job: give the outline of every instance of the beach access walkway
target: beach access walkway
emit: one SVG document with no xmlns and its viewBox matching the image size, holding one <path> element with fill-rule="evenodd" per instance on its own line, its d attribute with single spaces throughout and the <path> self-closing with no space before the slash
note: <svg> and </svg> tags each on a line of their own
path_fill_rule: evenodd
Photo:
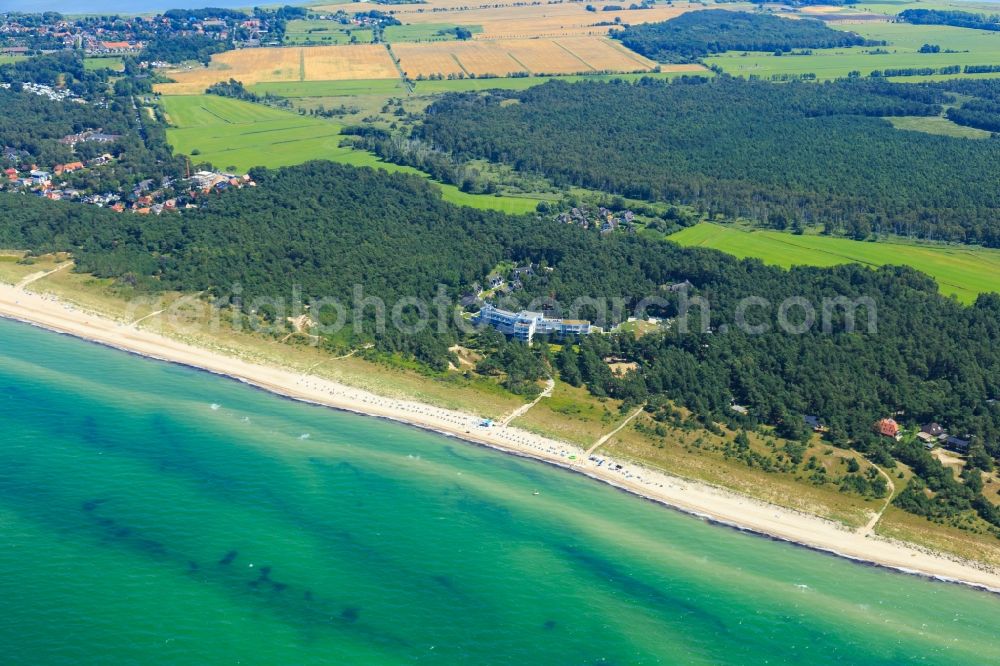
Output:
<svg viewBox="0 0 1000 666">
<path fill-rule="evenodd" d="M 587 458 L 610 439 L 624 428 L 642 412 L 645 407 L 645 403 L 635 410 L 613 430 L 599 438 L 590 448 L 586 450 L 585 454 Z"/>
<path fill-rule="evenodd" d="M 895 494 L 895 486 L 890 476 L 882 469 L 878 466 L 873 464 L 880 474 L 886 479 L 889 490 L 886 501 L 881 510 L 874 514 L 865 526 L 859 529 L 859 533 L 866 536 L 873 533 L 875 527 L 881 519 L 885 512 L 890 506 Z"/>
<path fill-rule="evenodd" d="M 29 285 L 48 276 L 63 270 L 73 265 L 74 261 L 70 260 L 61 263 L 51 270 L 45 271 L 41 271 L 27 275 L 15 285 L 15 289 L 23 291 Z"/>
<path fill-rule="evenodd" d="M 524 415 L 544 398 L 549 397 L 554 393 L 555 383 L 554 379 L 550 377 L 547 381 L 546 388 L 531 402 L 516 409 L 498 423 L 499 427 L 506 427 L 514 420 Z"/>
</svg>

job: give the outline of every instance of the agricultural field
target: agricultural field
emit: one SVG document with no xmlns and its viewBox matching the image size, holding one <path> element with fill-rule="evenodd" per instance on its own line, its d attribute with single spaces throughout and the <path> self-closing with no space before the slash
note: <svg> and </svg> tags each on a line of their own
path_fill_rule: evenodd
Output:
<svg viewBox="0 0 1000 666">
<path fill-rule="evenodd" d="M 83 60 L 85 69 L 93 71 L 104 69 L 108 69 L 119 72 L 124 71 L 124 63 L 122 57 L 112 56 L 107 57 L 87 57 Z"/>
<path fill-rule="evenodd" d="M 213 83 L 234 78 L 249 86 L 265 82 L 287 82 L 386 79 L 398 78 L 399 74 L 386 48 L 381 45 L 364 44 L 356 45 L 322 46 L 295 48 L 265 48 L 230 51 L 213 56 L 209 67 L 191 67 L 168 71 L 167 75 L 175 82 L 156 85 L 156 91 L 164 95 L 200 94 Z"/>
<path fill-rule="evenodd" d="M 703 223 L 670 235 L 668 239 L 682 245 L 712 248 L 740 257 L 757 257 L 766 263 L 787 268 L 797 265 L 804 265 L 825 267 L 847 263 L 859 263 L 874 267 L 885 265 L 909 265 L 936 279 L 942 294 L 955 296 L 964 303 L 972 303 L 980 293 L 1000 292 L 1000 250 L 963 246 L 898 242 L 868 242 L 814 235 L 799 236 L 784 232 L 760 230 L 750 231 L 734 227 Z"/>
<path fill-rule="evenodd" d="M 1000 64 L 1000 32 L 983 31 L 947 26 L 929 26 L 900 23 L 869 23 L 859 24 L 831 24 L 831 27 L 855 32 L 868 39 L 886 41 L 885 47 L 853 47 L 815 50 L 809 55 L 776 55 L 761 53 L 729 52 L 704 59 L 707 64 L 720 66 L 727 73 L 738 76 L 757 75 L 764 79 L 772 76 L 814 74 L 820 79 L 845 78 L 851 71 L 858 71 L 864 77 L 874 70 L 927 67 L 937 69 L 949 66 Z M 923 44 L 939 45 L 942 52 L 925 54 L 917 52 Z M 928 77 L 898 77 L 900 81 L 915 82 Z M 875 53 L 878 49 L 889 53 Z M 945 53 L 947 49 L 955 53 Z"/>
<path fill-rule="evenodd" d="M 372 42 L 373 36 L 371 29 L 364 29 L 353 26 L 346 26 L 338 22 L 329 20 L 315 20 L 297 19 L 288 22 L 285 33 L 284 44 L 292 46 L 313 45 L 364 44 Z"/>
<path fill-rule="evenodd" d="M 857 11 L 884 14 L 893 16 L 906 9 L 919 9 L 954 10 L 992 14 L 997 12 L 997 7 L 995 3 L 988 1 L 966 0 L 879 0 L 872 2 L 863 2 L 853 6 L 852 11 Z"/>
<path fill-rule="evenodd" d="M 423 24 L 413 24 L 389 26 L 384 29 L 384 40 L 390 43 L 405 42 L 445 41 L 458 39 L 454 31 L 457 25 L 442 23 L 427 23 Z M 471 26 L 462 26 L 475 35 L 483 32 L 481 26 L 469 25 Z"/>
<path fill-rule="evenodd" d="M 645 77 L 666 80 L 686 75 L 714 76 L 712 72 L 699 65 L 694 64 L 688 65 L 663 65 L 660 72 L 627 73 L 617 74 L 569 75 L 554 77 L 535 76 L 506 78 L 495 78 L 424 80 L 414 82 L 414 90 L 416 94 L 431 94 L 449 92 L 465 92 L 494 89 L 515 90 L 523 90 L 555 79 L 568 82 L 625 80 L 633 82 Z"/>
<path fill-rule="evenodd" d="M 177 152 L 192 156 L 192 162 L 207 161 L 219 168 L 245 172 L 255 166 L 280 167 L 299 163 L 312 159 L 334 159 L 342 153 L 351 152 L 338 146 L 341 140 L 339 125 L 264 106 L 227 98 L 207 96 L 161 97 L 161 106 L 171 125 L 167 132 L 169 142 Z"/>
<path fill-rule="evenodd" d="M 22 56 L 0 55 L 0 65 L 13 63 L 26 58 Z"/>
<path fill-rule="evenodd" d="M 344 138 L 340 133 L 342 126 L 334 122 L 308 117 L 262 105 L 211 95 L 161 96 L 160 104 L 171 126 L 167 131 L 167 139 L 177 153 L 191 156 L 192 162 L 208 161 L 218 168 L 242 173 L 257 165 L 273 168 L 298 164 L 315 159 L 325 159 L 360 167 L 364 166 L 427 176 L 415 169 L 383 162 L 370 153 L 339 145 Z M 518 214 L 534 211 L 539 199 L 466 194 L 454 186 L 438 184 L 445 200 L 460 205 Z"/>
<path fill-rule="evenodd" d="M 649 9 L 639 10 L 600 11 L 605 6 L 613 6 L 609 3 L 594 3 L 599 10 L 595 12 L 587 11 L 585 2 L 549 4 L 498 5 L 494 3 L 457 3 L 449 1 L 432 0 L 426 3 L 392 6 L 392 14 L 404 24 L 443 24 L 482 27 L 482 32 L 475 39 L 506 39 L 587 35 L 606 35 L 616 23 L 633 24 L 663 21 L 691 10 L 707 7 L 699 3 L 659 4 Z M 369 3 L 361 3 L 351 7 L 356 11 L 365 11 L 369 8 L 385 11 L 385 6 Z M 744 9 L 750 4 L 739 4 Z M 626 6 L 624 2 L 615 6 Z"/>
<path fill-rule="evenodd" d="M 388 96 L 405 94 L 406 90 L 402 82 L 398 77 L 394 79 L 372 79 L 329 81 L 271 82 L 254 84 L 250 89 L 257 94 L 265 94 L 269 93 L 283 97 L 296 98 L 319 97 L 343 97 L 375 94 Z"/>
<path fill-rule="evenodd" d="M 627 72 L 648 71 L 656 67 L 655 63 L 605 38 L 593 37 L 572 37 L 557 39 L 526 39 L 458 41 L 425 44 L 407 43 L 393 45 L 393 52 L 399 60 L 401 69 L 411 79 L 439 76 L 507 76 L 513 74 L 575 74 L 614 71 Z"/>
</svg>

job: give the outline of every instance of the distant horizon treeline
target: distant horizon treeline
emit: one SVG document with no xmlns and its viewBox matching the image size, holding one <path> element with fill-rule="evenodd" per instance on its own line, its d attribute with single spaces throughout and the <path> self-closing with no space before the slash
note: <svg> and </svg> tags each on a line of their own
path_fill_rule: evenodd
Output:
<svg viewBox="0 0 1000 666">
<path fill-rule="evenodd" d="M 988 15 L 963 11 L 953 10 L 923 9 L 907 9 L 897 14 L 897 19 L 906 22 L 917 25 L 944 25 L 966 28 L 995 31 L 1000 30 L 1000 15 Z"/>
</svg>

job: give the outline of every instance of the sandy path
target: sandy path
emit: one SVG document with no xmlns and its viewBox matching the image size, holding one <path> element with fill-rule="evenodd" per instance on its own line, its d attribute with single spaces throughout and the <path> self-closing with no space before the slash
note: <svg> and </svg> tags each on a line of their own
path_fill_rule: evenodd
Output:
<svg viewBox="0 0 1000 666">
<path fill-rule="evenodd" d="M 889 475 L 879 466 L 873 465 L 880 475 L 884 477 L 887 482 L 888 488 L 888 493 L 886 501 L 881 510 L 874 514 L 867 524 L 858 531 L 863 535 L 868 535 L 873 533 L 876 525 L 881 519 L 885 512 L 890 506 L 895 494 L 895 484 Z"/>
<path fill-rule="evenodd" d="M 613 430 L 599 438 L 590 448 L 586 450 L 585 455 L 589 458 L 593 453 L 610 439 L 624 428 L 642 412 L 644 408 L 644 404 L 635 410 L 620 424 Z"/>
<path fill-rule="evenodd" d="M 865 535 L 828 520 L 785 509 L 701 483 L 684 480 L 628 462 L 602 457 L 602 463 L 588 459 L 583 449 L 509 426 L 479 427 L 482 417 L 411 401 L 388 398 L 311 375 L 304 375 L 280 368 L 260 365 L 182 343 L 155 333 L 78 310 L 71 305 L 9 285 L 0 285 L 0 315 L 154 358 L 176 362 L 234 378 L 278 394 L 357 413 L 372 415 L 408 423 L 516 454 L 562 466 L 636 494 L 715 521 L 851 558 L 924 575 L 971 584 L 1000 592 L 1000 571 L 873 535 Z"/>
<path fill-rule="evenodd" d="M 511 422 L 527 413 L 543 399 L 551 396 L 555 387 L 555 381 L 551 377 L 547 381 L 546 387 L 533 401 L 522 406 L 516 409 L 498 423 L 502 427 L 507 427 Z"/>
</svg>

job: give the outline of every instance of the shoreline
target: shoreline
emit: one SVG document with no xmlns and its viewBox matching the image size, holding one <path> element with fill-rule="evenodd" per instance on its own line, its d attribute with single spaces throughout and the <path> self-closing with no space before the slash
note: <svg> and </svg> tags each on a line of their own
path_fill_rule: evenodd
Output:
<svg viewBox="0 0 1000 666">
<path fill-rule="evenodd" d="M 602 465 L 588 459 L 583 448 L 508 426 L 482 427 L 480 416 L 407 400 L 384 397 L 355 387 L 281 368 L 253 363 L 86 312 L 64 301 L 0 284 L 0 317 L 9 319 L 143 357 L 184 366 L 222 376 L 281 397 L 364 416 L 380 418 L 564 469 L 708 522 L 872 566 L 1000 594 L 1000 570 L 914 545 L 874 535 L 864 535 L 829 519 L 780 507 L 701 482 L 685 479 L 629 461 L 596 454 Z"/>
</svg>

